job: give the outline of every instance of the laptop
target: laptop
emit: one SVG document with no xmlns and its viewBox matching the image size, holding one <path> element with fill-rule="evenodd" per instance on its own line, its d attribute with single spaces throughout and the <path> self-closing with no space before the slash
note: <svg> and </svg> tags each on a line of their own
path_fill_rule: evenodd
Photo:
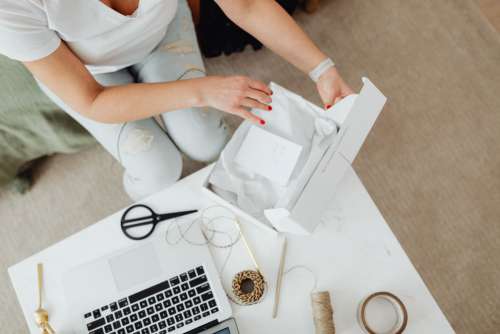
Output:
<svg viewBox="0 0 500 334">
<path fill-rule="evenodd" d="M 231 317 L 232 313 L 228 299 L 222 287 L 217 270 L 207 246 L 195 246 L 183 241 L 173 246 L 166 242 L 164 234 L 157 231 L 153 236 L 130 247 L 76 267 L 63 275 L 62 283 L 72 326 L 75 333 L 102 334 L 164 334 L 169 333 L 238 334 L 237 325 Z M 194 226 L 189 233 L 196 234 L 196 240 L 204 240 L 200 230 Z"/>
</svg>

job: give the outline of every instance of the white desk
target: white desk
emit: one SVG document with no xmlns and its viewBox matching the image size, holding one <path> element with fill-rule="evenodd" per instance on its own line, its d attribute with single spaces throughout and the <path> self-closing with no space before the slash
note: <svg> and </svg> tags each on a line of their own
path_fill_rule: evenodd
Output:
<svg viewBox="0 0 500 334">
<path fill-rule="evenodd" d="M 408 308 L 409 322 L 406 333 L 455 333 L 451 327 L 357 176 L 353 173 L 348 173 L 340 185 L 339 196 L 315 233 L 309 237 L 290 236 L 285 268 L 300 264 L 307 265 L 318 277 L 318 289 L 330 291 L 334 305 L 337 333 L 363 333 L 357 324 L 356 315 L 358 304 L 362 298 L 373 292 L 381 290 L 391 291 L 400 297 Z M 33 321 L 32 315 L 36 302 L 36 263 L 43 262 L 45 266 L 46 307 L 51 315 L 51 323 L 59 333 L 70 333 L 64 319 L 64 305 L 60 280 L 62 273 L 77 265 L 134 243 L 122 236 L 119 226 L 119 212 L 9 268 L 9 273 L 31 333 L 39 333 Z M 313 284 L 310 274 L 303 270 L 292 271 L 284 277 L 279 311 L 277 319 L 272 319 L 271 314 L 274 296 L 274 282 L 280 245 L 278 236 L 266 233 L 247 222 L 241 222 L 264 273 L 270 277 L 270 289 L 262 303 L 248 307 L 234 306 L 233 311 L 241 333 L 314 333 L 310 303 L 309 292 Z M 197 207 L 205 207 L 211 205 L 201 194 L 200 187 L 209 170 L 207 168 L 179 182 L 174 186 L 156 194 L 144 201 L 159 212 Z M 214 254 L 217 263 L 221 254 Z M 223 277 L 225 286 L 230 277 Z M 238 250 L 232 255 L 238 257 Z"/>
</svg>

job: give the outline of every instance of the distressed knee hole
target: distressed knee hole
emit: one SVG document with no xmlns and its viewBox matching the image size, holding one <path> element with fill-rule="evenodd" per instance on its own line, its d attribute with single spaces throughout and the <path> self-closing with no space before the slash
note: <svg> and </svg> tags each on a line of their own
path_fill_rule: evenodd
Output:
<svg viewBox="0 0 500 334">
<path fill-rule="evenodd" d="M 223 118 L 221 118 L 219 124 L 219 126 L 217 127 L 225 129 L 226 131 L 227 127 L 227 126 Z"/>
<path fill-rule="evenodd" d="M 152 143 L 154 139 L 154 136 L 151 131 L 141 128 L 135 128 L 129 132 L 127 136 L 124 140 L 120 147 L 123 153 L 130 154 L 132 155 L 147 151 L 151 148 Z"/>
<path fill-rule="evenodd" d="M 183 67 L 185 67 L 185 71 L 177 78 L 177 80 L 188 79 L 197 78 L 202 77 L 206 75 L 205 71 L 199 67 L 197 67 L 191 64 L 187 64 Z"/>
<path fill-rule="evenodd" d="M 193 53 L 195 50 L 191 41 L 181 39 L 174 42 L 166 44 L 160 48 L 163 51 L 184 54 Z"/>
<path fill-rule="evenodd" d="M 205 74 L 205 70 L 199 66 L 192 64 L 185 64 L 184 66 L 184 70 L 185 68 L 186 72 L 189 72 L 193 71 L 202 72 L 204 74 Z"/>
</svg>

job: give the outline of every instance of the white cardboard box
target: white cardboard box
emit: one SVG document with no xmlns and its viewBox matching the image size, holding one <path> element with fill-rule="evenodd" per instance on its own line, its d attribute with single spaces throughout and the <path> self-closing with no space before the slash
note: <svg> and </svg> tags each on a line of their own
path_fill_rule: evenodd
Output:
<svg viewBox="0 0 500 334">
<path fill-rule="evenodd" d="M 352 167 L 351 165 L 386 102 L 386 98 L 368 78 L 362 78 L 363 87 L 355 99 L 346 99 L 345 103 L 334 106 L 335 110 L 329 111 L 335 113 L 335 120 L 339 127 L 339 131 L 326 151 L 300 194 L 299 198 L 291 209 L 279 208 L 273 208 L 264 212 L 268 221 L 261 221 L 228 202 L 209 189 L 209 177 L 204 181 L 203 192 L 214 201 L 230 209 L 238 215 L 262 228 L 275 233 L 281 232 L 308 235 L 312 233 L 320 221 L 321 217 L 336 194 L 335 190 L 338 184 L 342 179 L 346 171 Z M 313 108 L 320 109 L 309 102 Z"/>
</svg>

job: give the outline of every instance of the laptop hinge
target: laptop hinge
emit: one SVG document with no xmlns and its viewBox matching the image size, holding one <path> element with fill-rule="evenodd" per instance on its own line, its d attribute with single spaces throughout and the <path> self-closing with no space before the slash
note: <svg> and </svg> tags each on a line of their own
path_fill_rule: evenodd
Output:
<svg viewBox="0 0 500 334">
<path fill-rule="evenodd" d="M 193 329 L 185 333 L 186 334 L 196 334 L 201 332 L 205 330 L 213 327 L 219 324 L 219 322 L 218 320 L 214 320 L 212 321 L 207 323 L 203 325 Z"/>
</svg>

